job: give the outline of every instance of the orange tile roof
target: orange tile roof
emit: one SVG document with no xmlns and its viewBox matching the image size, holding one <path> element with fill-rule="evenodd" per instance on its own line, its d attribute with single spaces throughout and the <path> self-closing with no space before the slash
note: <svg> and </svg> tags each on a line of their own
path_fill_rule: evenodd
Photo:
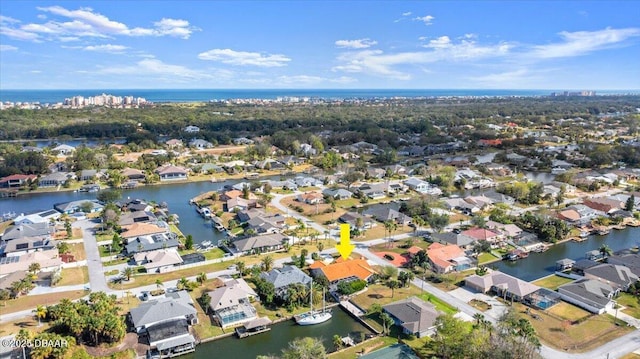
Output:
<svg viewBox="0 0 640 359">
<path fill-rule="evenodd" d="M 244 193 L 241 191 L 237 190 L 233 189 L 235 190 L 231 190 L 224 193 L 224 195 L 230 199 L 237 198 L 235 197 L 239 197 Z"/>
<path fill-rule="evenodd" d="M 410 246 L 412 247 L 408 248 L 407 252 L 412 256 L 416 255 L 419 252 L 423 250 L 423 249 L 417 246 Z"/>
<path fill-rule="evenodd" d="M 139 222 L 129 225 L 122 226 L 123 231 L 120 235 L 124 238 L 129 238 L 141 236 L 154 234 L 167 232 L 167 230 L 156 225 L 148 223 Z"/>
<path fill-rule="evenodd" d="M 443 245 L 439 243 L 434 243 L 427 249 L 427 255 L 432 262 L 441 268 L 445 268 L 450 266 L 453 264 L 449 261 L 452 259 L 465 256 L 464 252 L 459 246 L 455 245 Z"/>
<path fill-rule="evenodd" d="M 366 280 L 373 274 L 378 273 L 372 268 L 371 268 L 365 259 L 353 259 L 345 261 L 338 259 L 337 261 L 331 264 L 319 267 L 320 269 L 328 280 L 331 282 L 355 276 L 362 280 Z"/>
<path fill-rule="evenodd" d="M 568 210 L 564 210 L 560 212 L 559 211 L 559 216 L 562 218 L 569 220 L 577 221 L 578 220 L 582 217 L 580 215 L 576 210 L 570 209 Z"/>
<path fill-rule="evenodd" d="M 462 234 L 475 239 L 478 240 L 492 239 L 498 236 L 498 234 L 487 229 L 480 228 L 476 227 L 462 232 Z"/>
<path fill-rule="evenodd" d="M 400 254 L 392 252 L 387 252 L 384 251 L 380 252 L 373 252 L 375 255 L 387 261 L 392 265 L 396 267 L 401 267 L 407 264 L 410 260 L 408 255 L 406 254 Z M 387 259 L 392 257 L 392 260 Z"/>
</svg>

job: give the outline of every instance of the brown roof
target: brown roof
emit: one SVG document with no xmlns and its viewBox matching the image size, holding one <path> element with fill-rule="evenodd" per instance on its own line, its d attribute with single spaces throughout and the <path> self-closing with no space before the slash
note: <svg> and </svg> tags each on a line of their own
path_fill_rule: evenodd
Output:
<svg viewBox="0 0 640 359">
<path fill-rule="evenodd" d="M 574 221 L 580 220 L 581 216 L 580 215 L 576 210 L 570 209 L 568 210 L 564 210 L 559 212 L 558 215 L 561 219 L 564 219 Z"/>
<path fill-rule="evenodd" d="M 121 238 L 130 238 L 154 234 L 167 232 L 167 229 L 158 226 L 154 224 L 148 223 L 138 222 L 133 224 L 129 225 L 122 226 L 123 231 L 121 234 Z"/>
</svg>

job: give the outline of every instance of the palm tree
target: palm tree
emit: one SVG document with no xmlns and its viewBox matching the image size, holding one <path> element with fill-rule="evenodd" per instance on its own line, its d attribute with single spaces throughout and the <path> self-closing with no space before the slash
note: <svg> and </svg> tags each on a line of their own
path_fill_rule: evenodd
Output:
<svg viewBox="0 0 640 359">
<path fill-rule="evenodd" d="M 478 327 L 483 323 L 484 319 L 485 318 L 483 314 L 479 313 L 475 313 L 473 316 L 473 318 L 476 322 L 476 327 Z"/>
<path fill-rule="evenodd" d="M 132 276 L 133 276 L 134 272 L 133 268 L 128 266 L 122 270 L 122 276 L 126 278 L 127 281 L 129 281 Z"/>
<path fill-rule="evenodd" d="M 341 349 L 343 344 L 342 339 L 339 335 L 334 335 L 332 341 L 335 348 L 337 350 Z"/>
<path fill-rule="evenodd" d="M 41 305 L 39 305 L 32 311 L 34 312 L 36 317 L 38 320 L 38 326 L 41 326 L 41 319 L 42 319 L 46 318 L 47 314 L 47 308 Z"/>
<path fill-rule="evenodd" d="M 155 282 L 155 283 L 157 287 L 157 289 L 160 289 L 160 287 L 163 287 L 163 284 L 161 280 L 159 279 L 158 278 Z"/>
<path fill-rule="evenodd" d="M 34 275 L 38 273 L 39 272 L 41 267 L 40 264 L 41 263 L 33 263 L 29 265 L 28 270 L 28 271 Z"/>
<path fill-rule="evenodd" d="M 207 276 L 206 273 L 202 272 L 196 277 L 196 281 L 201 285 L 207 280 Z"/>
<path fill-rule="evenodd" d="M 392 291 L 392 299 L 394 296 L 394 290 L 399 287 L 399 282 L 395 280 L 389 280 L 386 284 L 388 288 L 390 288 Z"/>
<path fill-rule="evenodd" d="M 380 314 L 380 319 L 382 320 L 383 324 L 383 333 L 388 333 L 390 329 L 391 325 L 393 325 L 394 321 L 393 320 L 388 313 L 384 312 Z"/>
<path fill-rule="evenodd" d="M 184 277 L 182 277 L 177 283 L 176 287 L 181 290 L 183 289 L 187 289 L 189 286 L 189 281 Z"/>
<path fill-rule="evenodd" d="M 270 271 L 272 269 L 273 265 L 273 257 L 272 257 L 269 255 L 268 255 L 264 257 L 261 262 L 262 269 L 266 272 Z"/>
<path fill-rule="evenodd" d="M 236 264 L 236 268 L 241 277 L 243 277 L 245 273 L 246 269 L 246 266 L 244 262 L 242 261 L 238 261 L 234 264 Z"/>
<path fill-rule="evenodd" d="M 599 249 L 600 253 L 605 257 L 611 256 L 613 252 L 611 248 L 606 244 L 602 244 L 600 248 Z"/>
</svg>

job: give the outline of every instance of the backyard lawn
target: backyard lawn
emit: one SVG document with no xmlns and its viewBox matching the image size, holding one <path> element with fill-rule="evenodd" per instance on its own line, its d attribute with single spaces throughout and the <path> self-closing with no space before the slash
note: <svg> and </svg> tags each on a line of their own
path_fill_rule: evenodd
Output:
<svg viewBox="0 0 640 359">
<path fill-rule="evenodd" d="M 573 321 L 577 321 L 587 317 L 591 315 L 591 313 L 576 306 L 565 302 L 560 302 L 547 310 L 547 313 L 549 313 L 565 319 Z"/>
<path fill-rule="evenodd" d="M 545 277 L 531 283 L 551 290 L 556 290 L 560 286 L 574 281 L 574 279 L 565 278 L 557 275 L 552 275 Z"/>
<path fill-rule="evenodd" d="M 420 297 L 420 298 L 434 305 L 437 310 L 446 313 L 450 314 L 454 314 L 458 312 L 456 308 L 434 296 L 428 293 L 424 293 L 418 296 Z"/>
<path fill-rule="evenodd" d="M 631 327 L 626 326 L 616 326 L 613 317 L 609 315 L 593 315 L 577 324 L 571 324 L 571 318 L 576 315 L 577 311 L 571 310 L 558 311 L 564 315 L 564 320 L 559 319 L 556 315 L 552 316 L 543 311 L 531 309 L 530 314 L 526 314 L 526 307 L 519 303 L 514 303 L 514 307 L 517 311 L 520 317 L 528 319 L 531 323 L 542 342 L 559 349 L 571 352 L 585 352 L 591 350 L 627 333 L 635 329 Z M 534 313 L 538 319 L 533 318 Z"/>
<path fill-rule="evenodd" d="M 83 243 L 75 243 L 69 245 L 70 253 L 71 254 L 73 255 L 75 260 L 77 261 L 81 261 L 86 259 L 86 254 Z"/>
<path fill-rule="evenodd" d="M 47 294 L 37 295 L 23 296 L 16 299 L 13 299 L 0 302 L 0 313 L 5 314 L 34 308 L 38 305 L 42 305 L 47 306 L 56 304 L 61 300 L 66 298 L 72 300 L 77 299 L 89 294 L 89 293 L 82 290 L 73 291 L 59 292 Z"/>
<path fill-rule="evenodd" d="M 364 342 L 339 352 L 329 354 L 329 358 L 336 359 L 350 359 L 357 358 L 359 354 L 361 355 L 392 345 L 397 343 L 397 339 L 385 336 L 386 337 L 378 337 Z"/>
<path fill-rule="evenodd" d="M 80 267 L 66 268 L 62 269 L 61 276 L 61 280 L 54 285 L 57 287 L 72 285 L 84 284 L 89 282 L 88 270 L 88 266 L 82 266 Z"/>
<path fill-rule="evenodd" d="M 394 297 L 391 296 L 392 292 L 391 289 L 382 284 L 371 284 L 365 292 L 353 298 L 352 301 L 362 308 L 366 310 L 374 303 L 380 304 L 382 306 L 398 300 L 405 299 L 412 296 L 417 296 L 422 293 L 420 289 L 412 285 L 408 287 L 398 288 L 394 290 Z"/>
<path fill-rule="evenodd" d="M 625 307 L 622 311 L 624 313 L 632 316 L 636 318 L 640 319 L 640 298 L 639 298 L 628 293 L 621 293 L 616 300 L 618 304 Z"/>
<path fill-rule="evenodd" d="M 478 255 L 478 264 L 480 265 L 496 261 L 500 260 L 502 258 L 499 258 L 490 253 L 483 252 Z"/>
</svg>

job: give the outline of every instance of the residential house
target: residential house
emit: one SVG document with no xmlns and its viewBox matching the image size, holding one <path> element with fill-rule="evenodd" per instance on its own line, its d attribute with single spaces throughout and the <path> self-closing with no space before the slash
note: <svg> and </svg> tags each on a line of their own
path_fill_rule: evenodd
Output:
<svg viewBox="0 0 640 359">
<path fill-rule="evenodd" d="M 235 279 L 225 282 L 224 286 L 218 288 L 207 293 L 211 299 L 210 304 L 210 308 L 217 323 L 223 328 L 239 325 L 250 321 L 257 318 L 257 312 L 251 304 L 252 301 L 256 300 L 258 296 L 243 279 Z"/>
<path fill-rule="evenodd" d="M 394 302 L 383 306 L 383 311 L 390 315 L 396 325 L 402 328 L 403 333 L 421 338 L 434 335 L 437 329 L 436 320 L 441 313 L 437 311 L 433 305 L 417 297 L 411 297 L 406 299 Z"/>
<path fill-rule="evenodd" d="M 50 239 L 45 239 L 26 237 L 23 238 L 12 240 L 0 245 L 0 257 L 17 257 L 32 252 L 48 250 L 56 248 L 57 242 Z"/>
<path fill-rule="evenodd" d="M 456 245 L 445 245 L 438 243 L 433 243 L 428 248 L 426 252 L 430 262 L 435 271 L 439 273 L 447 273 L 453 271 L 462 271 L 470 268 L 475 265 L 471 259 L 467 258 L 463 249 Z"/>
<path fill-rule="evenodd" d="M 627 253 L 617 253 L 608 257 L 607 260 L 608 263 L 616 265 L 624 266 L 630 269 L 636 276 L 640 276 L 640 253 L 625 252 Z"/>
<path fill-rule="evenodd" d="M 127 181 L 144 181 L 146 177 L 143 171 L 133 168 L 124 168 L 121 173 L 125 177 Z"/>
<path fill-rule="evenodd" d="M 195 350 L 196 340 L 190 333 L 189 327 L 197 323 L 197 312 L 189 295 L 185 290 L 180 292 L 167 293 L 164 298 L 143 302 L 138 307 L 130 309 L 129 319 L 139 336 L 143 338 L 143 342 L 148 342 L 150 348 L 149 353 L 152 357 L 154 352 L 158 357 L 170 357 L 193 351 Z"/>
<path fill-rule="evenodd" d="M 493 221 L 487 221 L 486 226 L 488 229 L 499 232 L 504 236 L 508 238 L 512 238 L 516 237 L 522 233 L 523 231 L 521 228 L 514 224 L 504 224 Z"/>
<path fill-rule="evenodd" d="M 377 168 L 369 167 L 366 170 L 366 177 L 370 179 L 380 179 L 384 178 L 386 174 L 386 170 L 381 168 Z"/>
<path fill-rule="evenodd" d="M 279 158 L 279 161 L 287 167 L 291 167 L 303 164 L 305 163 L 306 159 L 294 156 L 287 156 Z"/>
<path fill-rule="evenodd" d="M 475 240 L 479 241 L 483 240 L 493 244 L 496 243 L 502 239 L 501 235 L 491 230 L 484 228 L 475 227 L 462 232 L 460 233 Z"/>
<path fill-rule="evenodd" d="M 638 275 L 634 274 L 631 269 L 625 266 L 608 263 L 603 263 L 584 270 L 584 278 L 597 280 L 612 286 L 612 288 L 621 290 L 622 291 L 626 291 L 629 287 L 631 285 L 639 280 Z"/>
<path fill-rule="evenodd" d="M 455 197 L 453 198 L 446 198 L 442 200 L 443 204 L 444 204 L 446 209 L 451 210 L 457 210 L 471 214 L 471 213 L 475 213 L 480 211 L 479 207 L 466 201 L 461 198 Z"/>
<path fill-rule="evenodd" d="M 298 176 L 294 178 L 294 183 L 299 187 L 322 186 L 322 181 L 312 177 Z"/>
<path fill-rule="evenodd" d="M 192 139 L 189 143 L 189 147 L 195 148 L 198 149 L 204 149 L 213 148 L 214 146 L 212 143 L 203 139 Z"/>
<path fill-rule="evenodd" d="M 614 309 L 614 304 L 613 297 L 617 294 L 617 290 L 615 290 L 609 285 L 600 281 L 591 279 L 580 279 L 580 280 L 560 286 L 558 292 L 563 300 L 582 308 L 592 313 L 603 314 L 609 309 Z"/>
<path fill-rule="evenodd" d="M 256 208 L 254 208 L 247 210 L 238 212 L 237 214 L 237 218 L 240 223 L 245 223 L 252 219 L 260 217 L 265 217 L 267 216 L 264 210 Z"/>
<path fill-rule="evenodd" d="M 599 198 L 591 197 L 583 200 L 583 204 L 595 210 L 608 214 L 624 208 L 625 203 L 616 199 L 606 198 Z"/>
<path fill-rule="evenodd" d="M 169 164 L 161 166 L 154 171 L 159 175 L 161 181 L 185 180 L 188 179 L 188 174 L 186 169 L 182 167 L 176 166 Z"/>
<path fill-rule="evenodd" d="M 412 177 L 404 181 L 404 184 L 413 190 L 420 193 L 434 195 L 439 195 L 443 192 L 438 188 L 432 185 L 425 181 Z"/>
<path fill-rule="evenodd" d="M 121 226 L 125 226 L 140 222 L 145 223 L 151 223 L 157 221 L 157 217 L 150 211 L 136 211 L 132 212 L 125 212 L 121 214 L 118 223 Z"/>
<path fill-rule="evenodd" d="M 398 224 L 403 225 L 408 225 L 412 222 L 412 218 L 392 208 L 387 205 L 373 205 L 363 212 L 363 215 L 371 217 L 381 222 L 385 222 L 389 220 L 393 221 Z"/>
<path fill-rule="evenodd" d="M 344 260 L 340 258 L 333 263 L 327 264 L 321 261 L 316 261 L 309 267 L 311 271 L 311 275 L 315 277 L 322 276 L 326 278 L 330 284 L 329 289 L 331 292 L 337 290 L 338 283 L 345 281 L 363 280 L 371 284 L 377 277 L 377 273 L 369 264 L 366 259 L 354 259 Z"/>
<path fill-rule="evenodd" d="M 53 187 L 65 185 L 63 184 L 68 181 L 76 178 L 76 174 L 69 172 L 56 172 L 40 177 L 38 184 L 39 187 Z"/>
<path fill-rule="evenodd" d="M 458 246 L 464 248 L 469 248 L 475 241 L 475 239 L 467 236 L 461 233 L 446 232 L 444 233 L 435 233 L 431 235 L 434 242 L 445 244 L 450 244 Z"/>
<path fill-rule="evenodd" d="M 74 201 L 54 204 L 54 209 L 64 214 L 72 214 L 78 212 L 92 213 L 101 211 L 105 207 L 96 200 L 78 200 Z M 86 212 L 87 208 L 90 211 Z"/>
<path fill-rule="evenodd" d="M 243 193 L 242 190 L 233 189 L 233 190 L 226 191 L 219 196 L 219 200 L 222 201 L 228 201 L 228 200 L 236 198 L 241 197 Z"/>
<path fill-rule="evenodd" d="M 364 183 L 358 188 L 359 192 L 371 199 L 376 199 L 385 198 L 387 189 L 387 184 L 383 183 Z"/>
<path fill-rule="evenodd" d="M 307 193 L 299 194 L 296 198 L 297 201 L 305 203 L 311 205 L 323 203 L 324 198 L 322 194 L 317 192 L 305 192 Z"/>
<path fill-rule="evenodd" d="M 225 204 L 227 212 L 245 211 L 251 208 L 256 208 L 258 204 L 255 199 L 250 199 L 248 200 L 238 196 L 234 198 L 227 200 Z"/>
<path fill-rule="evenodd" d="M 346 212 L 341 216 L 337 219 L 342 223 L 349 224 L 351 228 L 356 228 L 359 230 L 364 230 L 369 229 L 376 225 L 375 221 L 356 212 Z M 361 225 L 357 224 L 361 221 Z"/>
<path fill-rule="evenodd" d="M 397 164 L 393 164 L 393 165 L 384 166 L 385 172 L 389 172 L 393 175 L 398 176 L 406 176 L 407 174 L 407 168 L 401 165 Z"/>
<path fill-rule="evenodd" d="M 494 202 L 491 198 L 490 198 L 483 195 L 479 196 L 468 196 L 464 198 L 465 201 L 481 209 L 482 210 L 484 210 L 492 206 Z"/>
<path fill-rule="evenodd" d="M 36 180 L 38 176 L 34 175 L 15 174 L 7 176 L 0 179 L 0 188 L 16 188 L 21 187 L 27 184 Z"/>
<path fill-rule="evenodd" d="M 139 222 L 129 225 L 123 226 L 120 236 L 125 240 L 126 244 L 125 249 L 128 254 L 133 254 L 141 252 L 146 252 L 161 249 L 166 249 L 178 247 L 179 243 L 176 234 L 169 231 L 164 222 L 159 222 L 155 224 Z"/>
<path fill-rule="evenodd" d="M 268 272 L 263 272 L 259 276 L 268 282 L 273 284 L 275 289 L 275 297 L 282 299 L 286 299 L 288 296 L 288 289 L 295 284 L 301 284 L 309 288 L 313 279 L 297 267 L 291 265 L 287 265 L 281 268 L 275 268 Z"/>
<path fill-rule="evenodd" d="M 341 200 L 348 199 L 353 197 L 353 193 L 345 189 L 338 188 L 336 189 L 326 189 L 322 191 L 323 195 L 328 197 L 332 197 L 335 200 Z"/>
<path fill-rule="evenodd" d="M 288 241 L 287 237 L 279 233 L 272 234 L 254 236 L 235 240 L 231 243 L 239 253 L 248 255 L 249 254 L 269 252 L 277 251 L 283 249 L 283 245 Z"/>
<path fill-rule="evenodd" d="M 238 137 L 240 138 L 235 138 L 233 139 L 233 143 L 237 145 L 250 145 L 254 143 L 254 141 L 245 137 Z"/>
<path fill-rule="evenodd" d="M 75 147 L 64 144 L 62 144 L 53 148 L 51 152 L 56 153 L 60 155 L 69 155 L 75 151 Z"/>
<path fill-rule="evenodd" d="M 54 227 L 49 224 L 49 222 L 41 222 L 29 224 L 25 223 L 8 227 L 4 232 L 2 236 L 2 241 L 5 242 L 13 240 L 25 238 L 42 239 L 42 240 L 51 239 L 54 232 Z"/>
<path fill-rule="evenodd" d="M 200 130 L 201 129 L 197 126 L 191 125 L 184 127 L 184 132 L 191 133 L 198 133 Z"/>
<path fill-rule="evenodd" d="M 168 248 L 136 253 L 133 258 L 136 263 L 136 265 L 144 267 L 147 273 L 162 273 L 170 270 L 176 266 L 182 264 L 183 260 L 175 248 Z"/>
<path fill-rule="evenodd" d="M 32 224 L 39 223 L 50 223 L 57 220 L 61 215 L 61 213 L 53 209 L 44 211 L 30 214 L 21 214 L 14 218 L 14 225 Z"/>
<path fill-rule="evenodd" d="M 282 214 L 269 215 L 269 216 L 265 214 L 257 216 L 246 221 L 247 225 L 246 230 L 253 230 L 257 234 L 273 234 L 281 232 L 286 226 L 285 222 L 286 218 Z"/>
<path fill-rule="evenodd" d="M 492 271 L 483 276 L 473 275 L 470 276 L 465 279 L 465 285 L 470 288 L 482 293 L 486 293 L 490 291 L 506 299 L 509 298 L 516 301 L 521 301 L 540 289 L 540 287 L 498 271 Z"/>
<path fill-rule="evenodd" d="M 35 263 L 39 263 L 41 272 L 56 272 L 61 270 L 63 263 L 59 256 L 57 248 L 52 249 L 32 252 L 20 255 L 21 256 L 9 256 L 0 258 L 0 273 L 3 275 L 9 274 L 18 271 L 28 271 L 30 266 Z"/>
<path fill-rule="evenodd" d="M 175 149 L 183 147 L 183 141 L 179 139 L 171 139 L 169 140 L 168 140 L 164 143 L 170 148 Z"/>
</svg>

